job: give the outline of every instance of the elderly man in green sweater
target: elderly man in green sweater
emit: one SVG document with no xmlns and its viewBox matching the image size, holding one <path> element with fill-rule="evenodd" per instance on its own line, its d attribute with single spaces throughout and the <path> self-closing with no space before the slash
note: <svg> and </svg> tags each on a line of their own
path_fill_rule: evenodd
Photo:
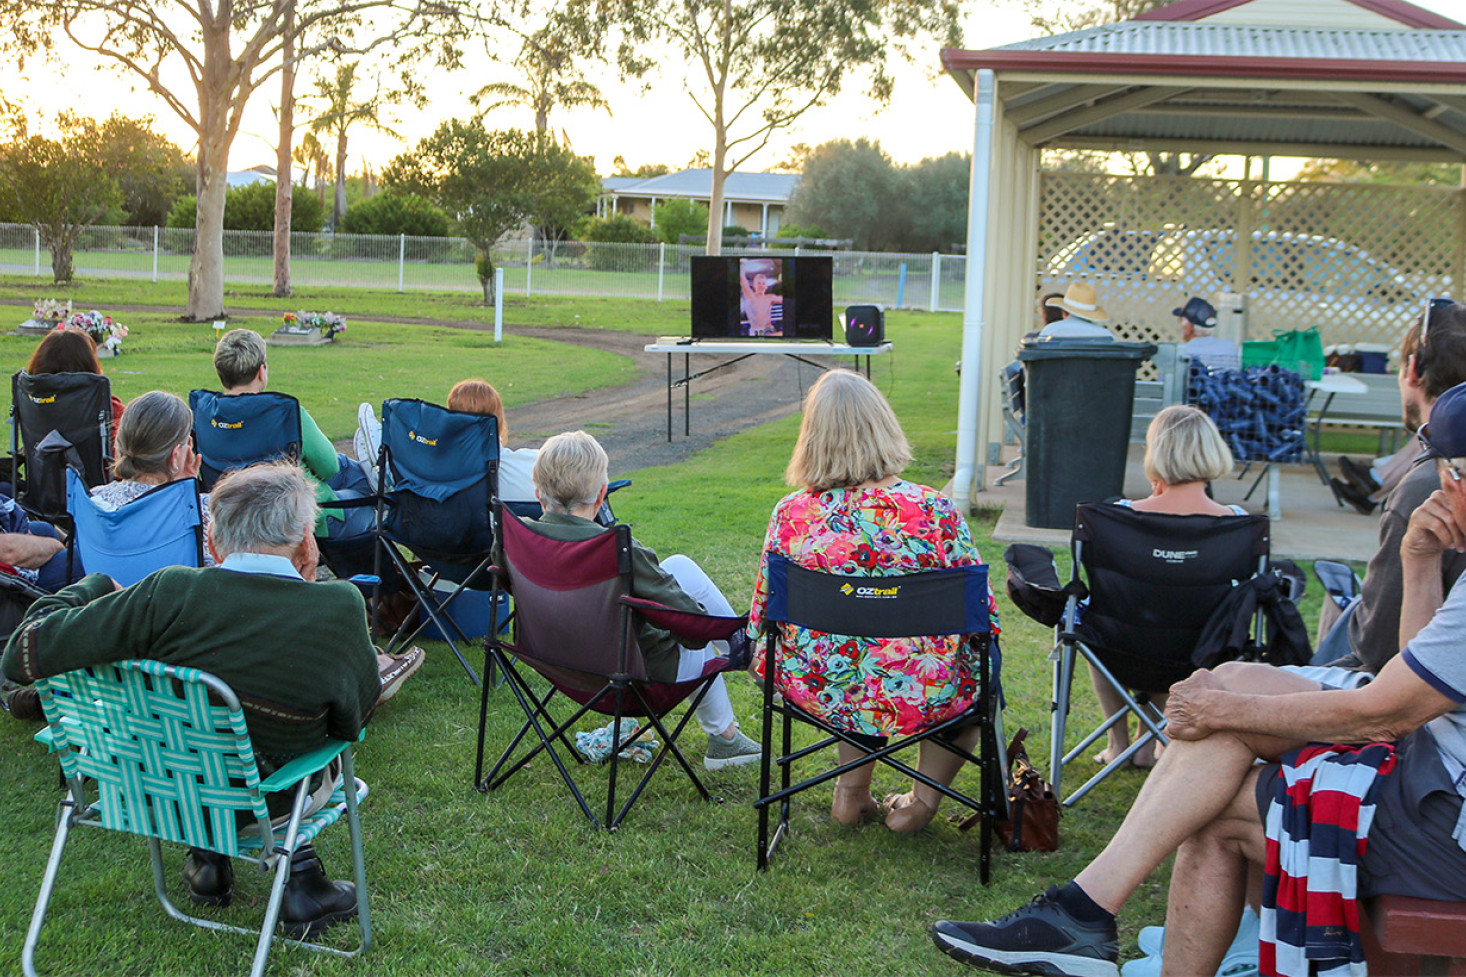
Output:
<svg viewBox="0 0 1466 977">
<path fill-rule="evenodd" d="M 329 739 L 354 740 L 359 736 L 381 692 L 377 661 L 367 630 L 363 597 L 349 582 L 314 582 L 318 553 L 312 529 L 317 509 L 311 486 L 297 465 L 259 465 L 224 476 L 211 494 L 212 524 L 208 544 L 219 565 L 205 568 L 168 567 L 123 590 L 107 575 L 93 574 L 34 604 L 4 650 L 3 673 L 14 681 L 26 683 L 90 665 L 134 658 L 145 658 L 206 670 L 226 682 L 240 698 L 262 774 L 267 775 L 293 758 L 326 745 Z M 329 880 L 310 845 L 295 853 L 280 918 L 290 935 L 303 937 L 356 914 L 354 886 Z M 228 905 L 234 874 L 228 857 L 191 848 L 183 875 L 191 900 L 203 905 Z M 290 798 L 271 794 L 271 811 L 288 815 Z"/>
</svg>

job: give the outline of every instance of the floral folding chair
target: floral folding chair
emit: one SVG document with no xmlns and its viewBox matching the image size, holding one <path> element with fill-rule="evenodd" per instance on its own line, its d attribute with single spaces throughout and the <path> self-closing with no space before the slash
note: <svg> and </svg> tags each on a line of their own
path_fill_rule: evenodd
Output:
<svg viewBox="0 0 1466 977">
<path fill-rule="evenodd" d="M 204 671 L 147 660 L 131 660 L 67 672 L 36 683 L 49 726 L 36 737 L 58 755 L 68 792 L 60 805 L 55 836 L 21 957 L 25 975 L 34 977 L 36 950 L 72 827 L 96 827 L 148 838 L 155 892 L 167 915 L 203 928 L 248 934 L 258 937 L 250 977 L 263 975 L 274 939 L 339 956 L 358 956 L 371 946 L 371 932 L 358 806 L 368 787 L 354 777 L 351 744 L 339 740 L 290 762 L 267 777 L 261 777 L 239 700 L 224 682 Z M 292 854 L 345 814 L 351 839 L 360 942 L 353 951 L 275 935 Z M 254 863 L 274 875 L 263 922 L 257 931 L 184 914 L 166 895 L 161 847 L 163 841 L 185 844 Z M 311 778 L 340 758 L 341 784 L 322 807 L 307 814 Z M 292 789 L 292 809 L 283 826 L 271 820 L 265 795 Z"/>
</svg>

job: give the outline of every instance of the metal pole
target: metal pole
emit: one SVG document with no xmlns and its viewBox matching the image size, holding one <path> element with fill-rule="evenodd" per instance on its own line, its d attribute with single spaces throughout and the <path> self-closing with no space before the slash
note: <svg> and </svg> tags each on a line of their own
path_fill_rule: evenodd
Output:
<svg viewBox="0 0 1466 977">
<path fill-rule="evenodd" d="M 405 272 L 405 234 L 399 234 L 399 276 L 397 292 L 404 292 Z"/>
<path fill-rule="evenodd" d="M 495 298 L 494 321 L 494 341 L 497 343 L 502 341 L 503 293 L 504 273 L 502 267 L 497 267 L 495 271 Z"/>
<path fill-rule="evenodd" d="M 527 248 L 526 271 L 525 294 L 527 298 L 531 296 L 531 286 L 532 266 L 534 255 L 534 234 L 531 230 Z"/>
<path fill-rule="evenodd" d="M 932 254 L 929 312 L 936 312 L 939 306 L 940 288 L 941 254 L 935 250 Z"/>
<path fill-rule="evenodd" d="M 956 455 L 952 491 L 953 500 L 960 512 L 967 512 L 971 504 L 977 470 L 980 371 L 986 366 L 981 361 L 982 336 L 985 325 L 987 234 L 993 161 L 996 88 L 995 73 L 990 69 L 979 69 L 975 79 L 974 101 L 976 114 L 973 157 L 970 177 L 966 281 Z"/>
<path fill-rule="evenodd" d="M 152 274 L 152 283 L 158 282 L 158 263 L 159 241 L 159 227 L 155 225 L 153 237 Z"/>
<path fill-rule="evenodd" d="M 33 229 L 34 239 L 34 273 L 37 278 L 41 275 L 40 264 L 40 236 L 38 230 Z"/>
<path fill-rule="evenodd" d="M 665 248 L 665 241 L 659 244 L 658 271 L 658 279 L 657 302 L 663 301 L 664 293 Z"/>
</svg>

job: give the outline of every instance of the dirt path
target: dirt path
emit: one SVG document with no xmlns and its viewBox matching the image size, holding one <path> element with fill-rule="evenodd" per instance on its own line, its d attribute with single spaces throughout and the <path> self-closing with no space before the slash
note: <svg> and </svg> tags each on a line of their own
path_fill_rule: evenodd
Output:
<svg viewBox="0 0 1466 977">
<path fill-rule="evenodd" d="M 713 368 L 732 357 L 694 356 L 692 370 L 714 370 L 692 384 L 691 436 L 683 436 L 683 390 L 673 391 L 673 440 L 667 441 L 666 355 L 646 353 L 644 349 L 656 336 L 569 327 L 530 327 L 505 324 L 505 333 L 603 350 L 630 357 L 637 366 L 637 378 L 628 384 L 517 406 L 512 417 L 515 446 L 537 446 L 553 434 L 582 427 L 596 436 L 610 455 L 612 475 L 645 467 L 678 463 L 733 433 L 797 412 L 805 390 L 818 374 L 818 370 L 782 356 L 753 356 L 723 368 Z M 357 320 L 487 331 L 493 328 L 489 323 L 422 318 L 355 316 Z M 177 313 L 176 306 L 133 305 L 117 306 L 115 310 L 160 314 Z M 230 320 L 277 317 L 279 312 L 270 310 L 231 310 Z M 338 449 L 352 453 L 350 438 L 337 443 Z M 25 306 L 25 301 L 0 299 L 0 305 Z M 673 371 L 680 377 L 682 364 L 676 361 Z"/>
</svg>

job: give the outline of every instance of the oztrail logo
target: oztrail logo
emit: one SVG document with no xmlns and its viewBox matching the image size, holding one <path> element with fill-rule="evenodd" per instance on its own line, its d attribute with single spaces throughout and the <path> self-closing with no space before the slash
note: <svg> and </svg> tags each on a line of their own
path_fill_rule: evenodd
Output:
<svg viewBox="0 0 1466 977">
<path fill-rule="evenodd" d="M 436 447 L 438 443 L 438 439 L 429 439 L 422 435 L 418 435 L 410 429 L 408 433 L 409 440 L 425 445 Z"/>
<path fill-rule="evenodd" d="M 1153 558 L 1159 559 L 1169 563 L 1180 563 L 1195 558 L 1199 555 L 1199 551 L 1195 550 L 1189 550 L 1183 551 L 1155 548 L 1152 552 Z"/>
<path fill-rule="evenodd" d="M 244 421 L 232 422 L 221 422 L 216 418 L 211 420 L 211 426 L 215 428 L 221 428 L 229 430 L 236 430 L 241 429 L 244 425 Z"/>
<path fill-rule="evenodd" d="M 56 402 L 56 396 L 54 395 L 47 397 L 36 397 L 32 394 L 31 398 L 34 403 L 39 404 L 48 404 Z"/>
<path fill-rule="evenodd" d="M 899 586 L 887 587 L 855 587 L 847 583 L 838 588 L 840 592 L 847 596 L 853 595 L 858 598 L 867 598 L 890 599 L 898 596 Z"/>
</svg>

